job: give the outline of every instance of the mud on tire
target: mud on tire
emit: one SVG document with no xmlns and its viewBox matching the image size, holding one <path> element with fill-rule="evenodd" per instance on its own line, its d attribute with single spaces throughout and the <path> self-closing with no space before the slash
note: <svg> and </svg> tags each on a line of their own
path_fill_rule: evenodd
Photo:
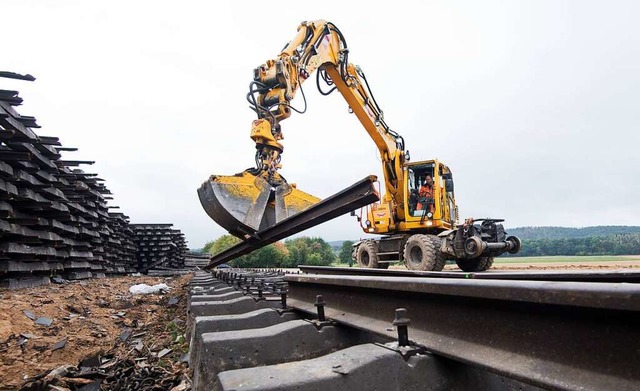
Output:
<svg viewBox="0 0 640 391">
<path fill-rule="evenodd" d="M 364 240 L 358 247 L 356 255 L 356 261 L 360 267 L 371 268 L 378 268 L 378 247 L 374 240 Z"/>
<path fill-rule="evenodd" d="M 410 237 L 405 244 L 403 255 L 406 267 L 411 270 L 430 271 L 441 271 L 445 264 L 445 258 L 440 251 L 440 239 L 431 235 L 417 234 Z"/>
<path fill-rule="evenodd" d="M 490 256 L 488 257 L 483 257 L 472 259 L 457 259 L 456 263 L 460 269 L 466 272 L 475 272 L 488 270 L 492 266 L 494 258 Z"/>
<path fill-rule="evenodd" d="M 433 243 L 435 248 L 436 258 L 436 262 L 434 271 L 442 271 L 446 263 L 446 256 L 440 251 L 442 242 L 442 238 L 435 236 L 430 236 L 430 238 Z"/>
</svg>

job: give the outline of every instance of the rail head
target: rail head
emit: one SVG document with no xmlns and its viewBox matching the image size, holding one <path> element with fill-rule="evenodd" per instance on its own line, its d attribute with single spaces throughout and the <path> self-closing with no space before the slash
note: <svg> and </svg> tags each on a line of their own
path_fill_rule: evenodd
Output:
<svg viewBox="0 0 640 391">
<path fill-rule="evenodd" d="M 318 294 L 323 296 L 325 317 L 333 321 L 393 339 L 397 332 L 392 325 L 395 310 L 402 307 L 407 309 L 409 340 L 433 353 L 539 387 L 555 389 L 636 389 L 640 383 L 640 373 L 637 368 L 640 345 L 640 288 L 637 284 L 541 281 L 438 279 L 399 277 L 288 275 L 284 279 L 289 285 L 288 306 L 311 315 L 316 312 L 315 301 Z"/>
<path fill-rule="evenodd" d="M 417 295 L 440 295 L 514 302 L 525 302 L 539 304 L 594 308 L 613 310 L 640 311 L 640 285 L 624 283 L 602 283 L 559 281 L 538 281 L 475 279 L 391 277 L 367 276 L 305 275 L 288 275 L 284 278 L 290 285 L 305 284 L 314 284 L 334 287 L 333 289 L 350 288 L 385 291 L 397 294 L 401 292 Z"/>
<path fill-rule="evenodd" d="M 528 270 L 523 271 L 513 270 L 508 271 L 498 270 L 491 270 L 480 272 L 465 272 L 456 270 L 438 271 L 422 271 L 398 269 L 378 269 L 358 267 L 343 267 L 321 266 L 298 265 L 298 269 L 304 273 L 308 274 L 331 275 L 351 275 L 374 276 L 429 278 L 485 279 L 516 280 L 557 281 L 589 282 L 640 283 L 640 269 L 594 270 L 538 270 L 534 271 Z"/>
</svg>

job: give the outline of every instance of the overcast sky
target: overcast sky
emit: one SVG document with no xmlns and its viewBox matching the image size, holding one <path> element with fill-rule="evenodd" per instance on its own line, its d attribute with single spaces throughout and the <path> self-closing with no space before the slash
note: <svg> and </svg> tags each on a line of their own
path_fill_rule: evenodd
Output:
<svg viewBox="0 0 640 391">
<path fill-rule="evenodd" d="M 640 159 L 637 154 L 640 143 L 640 1 L 395 1 L 384 4 L 368 1 L 275 2 L 233 1 L 3 1 L 0 5 L 4 35 L 0 70 L 36 75 L 36 82 L 0 79 L 0 89 L 18 89 L 25 102 L 18 112 L 36 117 L 42 127 L 37 134 L 60 137 L 63 145 L 80 149 L 63 157 L 97 161 L 88 171 L 99 173 L 115 196 L 114 203 L 135 222 L 172 223 L 185 233 L 192 249 L 225 233 L 204 213 L 195 190 L 211 174 L 235 174 L 253 165 L 254 143 L 249 139 L 250 124 L 255 116 L 244 101 L 254 68 L 278 54 L 303 20 L 325 19 L 334 22 L 343 33 L 350 48 L 349 61 L 362 67 L 390 126 L 404 136 L 413 161 L 437 157 L 452 168 L 461 217 L 505 217 L 507 227 L 553 225 L 557 226 L 640 225 Z M 300 188 L 323 199 L 370 174 L 381 174 L 379 157 L 375 146 L 339 94 L 319 96 L 313 79 L 304 85 L 309 107 L 305 115 L 296 114 L 282 123 L 285 149 L 281 173 Z M 303 233 L 331 240 L 365 237 L 354 218 L 345 216 Z M 293 106 L 302 107 L 300 93 Z"/>
</svg>

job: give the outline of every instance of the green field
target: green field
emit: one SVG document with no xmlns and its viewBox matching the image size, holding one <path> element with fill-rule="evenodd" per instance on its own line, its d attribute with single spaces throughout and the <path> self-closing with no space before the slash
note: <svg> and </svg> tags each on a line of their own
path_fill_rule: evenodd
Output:
<svg viewBox="0 0 640 391">
<path fill-rule="evenodd" d="M 628 256 L 552 256 L 530 257 L 499 257 L 495 259 L 494 263 L 572 263 L 595 262 L 610 262 L 633 261 L 640 261 L 640 256 L 634 255 L 630 255 Z"/>
<path fill-rule="evenodd" d="M 613 255 L 608 256 L 551 256 L 529 257 L 497 257 L 494 262 L 494 264 L 524 264 L 529 263 L 533 264 L 538 263 L 597 263 L 616 262 L 633 261 L 640 262 L 640 255 L 623 255 L 619 256 Z M 335 262 L 330 266 L 343 267 L 347 267 L 348 265 Z M 447 264 L 456 264 L 452 261 L 447 261 Z M 353 266 L 358 267 L 357 263 L 354 261 Z M 392 264 L 392 265 L 401 266 L 401 263 Z"/>
</svg>

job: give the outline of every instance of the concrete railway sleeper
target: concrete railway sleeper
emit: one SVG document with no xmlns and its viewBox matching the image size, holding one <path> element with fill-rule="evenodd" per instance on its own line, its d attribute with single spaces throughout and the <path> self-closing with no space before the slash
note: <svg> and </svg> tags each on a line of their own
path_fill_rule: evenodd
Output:
<svg viewBox="0 0 640 391">
<path fill-rule="evenodd" d="M 264 270 L 225 269 L 197 273 L 190 283 L 189 312 L 190 365 L 194 370 L 194 390 L 351 390 L 494 389 L 498 390 L 579 389 L 638 389 L 640 385 L 639 360 L 637 353 L 640 349 L 640 288 L 633 284 L 520 281 L 475 280 L 356 276 L 290 275 Z"/>
</svg>

